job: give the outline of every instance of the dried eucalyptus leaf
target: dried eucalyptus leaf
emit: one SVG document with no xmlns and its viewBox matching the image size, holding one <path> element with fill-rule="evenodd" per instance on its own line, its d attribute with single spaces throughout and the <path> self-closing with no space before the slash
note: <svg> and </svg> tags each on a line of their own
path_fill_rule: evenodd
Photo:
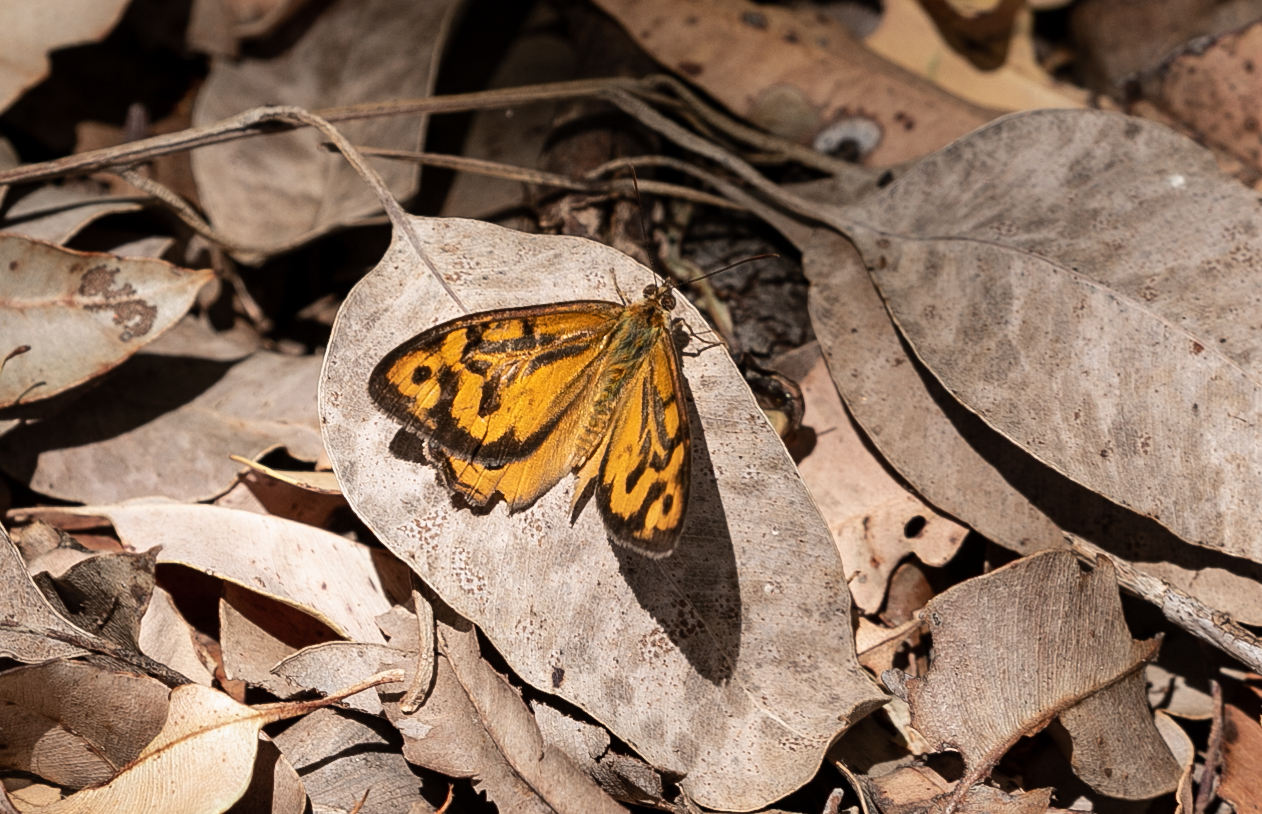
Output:
<svg viewBox="0 0 1262 814">
<path fill-rule="evenodd" d="M 1252 511 L 1262 500 L 1262 446 L 1256 443 L 1256 423 L 1262 419 L 1262 338 L 1253 327 L 1262 322 L 1256 267 L 1262 252 L 1262 217 L 1255 194 L 1220 174 L 1210 153 L 1162 126 L 1103 111 L 1059 111 L 1023 113 L 998 120 L 925 160 L 885 190 L 830 217 L 856 243 L 894 318 L 919 358 L 960 402 L 1018 446 L 1076 482 L 1161 523 L 1186 541 L 1262 562 Z"/>
<path fill-rule="evenodd" d="M 0 359 L 22 345 L 30 350 L 7 360 L 0 376 L 0 408 L 50 398 L 113 369 L 175 324 L 189 309 L 199 289 L 214 276 L 210 270 L 190 271 L 156 259 L 126 259 L 104 254 L 77 252 L 15 235 L 0 235 L 0 350 Z"/>
<path fill-rule="evenodd" d="M 811 281 L 810 306 L 812 322 L 834 380 L 853 415 L 888 462 L 936 507 L 958 518 L 997 543 L 1023 553 L 1063 545 L 1063 529 L 1092 540 L 1207 603 L 1251 624 L 1262 623 L 1262 567 L 1250 561 L 1190 546 L 1158 524 L 1113 503 L 1036 460 L 960 404 L 916 360 L 902 342 L 853 245 L 840 235 L 821 229 L 796 240 L 803 253 L 804 268 Z"/>
<path fill-rule="evenodd" d="M 808 781 L 834 737 L 883 700 L 855 660 L 844 571 L 828 530 L 777 437 L 725 353 L 716 349 L 684 353 L 693 431 L 692 493 L 687 524 L 674 555 L 653 561 L 611 544 L 594 505 L 570 524 L 571 480 L 563 481 L 530 509 L 510 517 L 502 506 L 479 516 L 456 506 L 430 466 L 410 460 L 391 444 L 401 428 L 371 402 L 368 375 L 386 353 L 417 332 L 460 313 L 406 243 L 397 238 L 389 254 L 350 294 L 335 324 L 320 391 L 326 446 L 348 501 L 388 547 L 418 572 L 452 607 L 479 625 L 522 678 L 583 708 L 658 768 L 684 776 L 683 787 L 700 805 L 743 811 L 765 806 Z M 525 235 L 474 221 L 410 219 L 411 228 L 471 311 L 581 299 L 618 300 L 618 292 L 639 292 L 655 277 L 617 251 L 577 238 Z M 697 335 L 707 328 L 686 301 L 674 311 Z"/>
<path fill-rule="evenodd" d="M 1146 799 L 1175 790 L 1181 769 L 1155 727 L 1147 704 L 1141 667 L 1155 654 L 1159 640 L 1133 641 L 1123 617 L 1112 566 L 1106 562 L 1086 573 L 1070 551 L 1043 551 L 950 589 L 931 600 L 921 614 L 932 632 L 936 654 L 927 676 L 912 678 L 897 670 L 885 671 L 883 681 L 911 707 L 912 726 L 938 748 L 961 752 L 967 771 L 955 793 L 957 798 L 984 778 L 999 759 L 1021 737 L 1036 734 L 1057 717 L 1073 737 L 1074 767 L 1082 779 L 1102 793 L 1127 799 Z"/>
</svg>

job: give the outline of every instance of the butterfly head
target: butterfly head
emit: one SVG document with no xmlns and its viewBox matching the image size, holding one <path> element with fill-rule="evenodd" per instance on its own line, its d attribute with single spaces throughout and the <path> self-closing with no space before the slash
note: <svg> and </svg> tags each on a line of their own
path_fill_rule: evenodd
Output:
<svg viewBox="0 0 1262 814">
<path fill-rule="evenodd" d="M 646 286 L 643 292 L 643 297 L 647 300 L 654 302 L 664 309 L 670 311 L 675 308 L 676 302 L 672 288 L 668 285 L 655 285 L 651 284 Z"/>
</svg>

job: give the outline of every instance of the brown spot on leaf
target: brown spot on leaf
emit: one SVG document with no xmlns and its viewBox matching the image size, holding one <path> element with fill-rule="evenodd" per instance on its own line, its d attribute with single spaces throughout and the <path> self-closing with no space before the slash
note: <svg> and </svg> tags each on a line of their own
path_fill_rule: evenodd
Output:
<svg viewBox="0 0 1262 814">
<path fill-rule="evenodd" d="M 754 28 L 761 30 L 765 30 L 768 26 L 767 19 L 764 14 L 757 12 L 750 11 L 742 15 L 742 22 Z"/>
<path fill-rule="evenodd" d="M 1192 354 L 1197 355 L 1201 354 L 1206 348 L 1200 343 L 1196 341 L 1193 341 L 1192 346 Z"/>
<path fill-rule="evenodd" d="M 78 292 L 80 296 L 101 301 L 83 304 L 83 308 L 88 311 L 113 310 L 113 324 L 123 327 L 119 341 L 127 342 L 151 332 L 156 319 L 158 310 L 155 306 L 136 296 L 136 289 L 128 282 L 116 287 L 115 280 L 120 271 L 118 267 L 98 265 L 86 270 L 83 274 Z"/>
</svg>

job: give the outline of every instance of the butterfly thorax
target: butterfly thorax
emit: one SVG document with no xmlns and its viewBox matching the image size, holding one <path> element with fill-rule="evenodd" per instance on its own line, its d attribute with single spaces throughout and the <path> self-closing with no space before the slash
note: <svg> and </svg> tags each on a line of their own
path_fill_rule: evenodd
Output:
<svg viewBox="0 0 1262 814">
<path fill-rule="evenodd" d="M 671 290 L 665 287 L 649 286 L 645 289 L 644 298 L 627 306 L 604 342 L 607 349 L 604 366 L 599 378 L 598 395 L 588 422 L 582 431 L 579 447 L 595 452 L 594 441 L 605 434 L 614 409 L 622 397 L 625 386 L 633 379 L 647 358 L 649 351 L 664 333 L 671 330 L 669 311 L 675 304 Z"/>
</svg>

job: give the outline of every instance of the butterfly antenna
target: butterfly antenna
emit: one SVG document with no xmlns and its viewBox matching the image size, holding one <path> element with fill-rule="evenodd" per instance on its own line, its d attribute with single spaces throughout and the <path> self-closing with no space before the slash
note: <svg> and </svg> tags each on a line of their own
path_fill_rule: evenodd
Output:
<svg viewBox="0 0 1262 814">
<path fill-rule="evenodd" d="M 666 277 L 660 273 L 660 269 L 656 268 L 658 259 L 655 252 L 651 246 L 649 234 L 644 216 L 644 207 L 638 183 L 638 177 L 634 165 L 628 165 L 631 172 L 634 193 L 636 198 L 638 219 L 641 230 L 641 238 L 644 249 L 654 267 L 654 271 L 659 273 L 659 276 Z"/>
<path fill-rule="evenodd" d="M 701 281 L 710 278 L 744 264 L 763 259 L 778 258 L 779 254 L 768 253 L 745 258 L 721 268 L 704 274 L 682 283 L 670 283 L 669 288 L 678 289 L 681 285 L 685 285 Z"/>
</svg>

